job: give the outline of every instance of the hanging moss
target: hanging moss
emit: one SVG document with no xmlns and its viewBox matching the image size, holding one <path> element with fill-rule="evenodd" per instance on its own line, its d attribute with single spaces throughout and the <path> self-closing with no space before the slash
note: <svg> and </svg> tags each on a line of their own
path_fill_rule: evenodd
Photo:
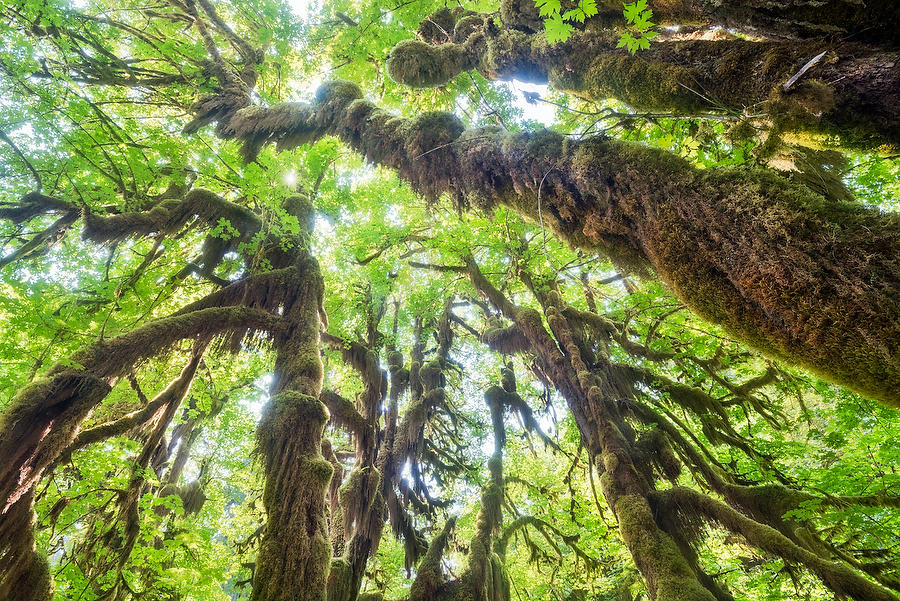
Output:
<svg viewBox="0 0 900 601">
<path fill-rule="evenodd" d="M 446 546 L 448 542 L 450 533 L 455 525 L 455 518 L 450 517 L 446 523 L 440 534 L 432 540 L 425 555 L 417 567 L 417 574 L 410 588 L 410 601 L 431 601 L 445 580 L 442 569 L 441 563 Z"/>
<path fill-rule="evenodd" d="M 372 160 L 396 169 L 418 189 L 433 198 L 446 191 L 459 200 L 488 208 L 503 203 L 548 228 L 575 245 L 650 264 L 681 300 L 702 317 L 723 325 L 732 335 L 772 356 L 798 364 L 883 402 L 897 405 L 900 374 L 891 361 L 898 353 L 900 266 L 891 250 L 900 245 L 900 223 L 895 217 L 846 203 L 827 202 L 803 187 L 759 170 L 739 169 L 696 170 L 680 158 L 664 152 L 602 138 L 549 144 L 558 150 L 553 156 L 532 145 L 536 136 L 479 130 L 464 133 L 447 146 L 411 152 L 400 134 L 405 121 L 391 117 L 365 101 L 352 99 L 359 88 L 333 83 L 319 92 L 320 104 L 308 110 L 321 125 L 318 135 L 335 133 Z"/>
<path fill-rule="evenodd" d="M 857 601 L 897 601 L 897 596 L 879 585 L 874 583 L 842 562 L 829 560 L 799 546 L 775 529 L 745 516 L 723 503 L 701 493 L 682 487 L 676 487 L 662 494 L 671 497 L 682 507 L 688 507 L 694 512 L 705 515 L 731 531 L 742 535 L 752 544 L 768 552 L 776 554 L 788 561 L 804 566 L 820 577 L 823 582 L 839 596 L 846 596 Z"/>
<path fill-rule="evenodd" d="M 522 334 L 520 329 L 515 325 L 511 325 L 507 327 L 495 327 L 487 329 L 482 335 L 481 340 L 492 349 L 503 354 L 514 354 L 523 352 L 527 350 L 529 345 L 527 340 Z"/>
</svg>

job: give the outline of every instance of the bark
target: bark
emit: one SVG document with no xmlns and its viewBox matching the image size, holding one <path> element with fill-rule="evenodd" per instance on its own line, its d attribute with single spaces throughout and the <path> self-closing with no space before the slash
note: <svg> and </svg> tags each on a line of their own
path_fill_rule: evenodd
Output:
<svg viewBox="0 0 900 601">
<path fill-rule="evenodd" d="M 252 158 L 269 141 L 285 149 L 334 134 L 371 161 L 393 169 L 431 199 L 449 192 L 460 206 L 506 206 L 552 229 L 572 245 L 608 254 L 621 265 L 638 270 L 650 265 L 678 298 L 703 318 L 723 326 L 730 334 L 766 354 L 808 368 L 819 375 L 889 405 L 900 406 L 900 259 L 900 218 L 850 203 L 827 201 L 805 187 L 762 170 L 731 168 L 700 170 L 668 153 L 602 137 L 574 141 L 552 132 L 511 134 L 488 128 L 467 131 L 453 115 L 431 112 L 414 119 L 399 119 L 361 98 L 362 92 L 352 83 L 334 82 L 321 87 L 315 105 L 287 104 L 216 113 L 221 103 L 199 102 L 197 119 L 219 120 L 218 131 L 242 142 L 245 155 Z"/>
<path fill-rule="evenodd" d="M 890 0 L 867 0 L 863 2 L 851 0 L 683 0 L 671 2 L 658 3 L 652 7 L 657 18 L 664 22 L 683 21 L 687 17 L 693 16 L 729 27 L 740 29 L 753 28 L 761 33 L 802 37 L 832 36 L 838 38 L 849 38 L 893 45 L 900 42 L 896 25 L 900 20 L 900 6 Z"/>
<path fill-rule="evenodd" d="M 668 0 L 649 4 L 654 16 L 653 22 L 664 25 L 699 26 L 722 26 L 753 34 L 771 37 L 789 37 L 804 38 L 828 36 L 839 39 L 851 39 L 888 46 L 897 44 L 900 40 L 895 24 L 900 20 L 900 7 L 890 0 L 868 0 L 864 2 L 853 0 Z M 505 25 L 531 31 L 542 31 L 542 23 L 533 4 L 523 0 L 504 0 L 501 4 L 501 16 Z M 597 21 L 603 26 L 623 27 L 622 4 L 611 0 L 601 0 L 598 4 L 599 14 L 587 21 L 587 27 L 594 27 Z"/>
<path fill-rule="evenodd" d="M 685 116 L 712 113 L 763 116 L 782 131 L 814 135 L 821 139 L 840 139 L 844 146 L 892 151 L 900 142 L 900 51 L 878 50 L 859 43 L 835 43 L 827 40 L 754 42 L 742 39 L 661 41 L 635 55 L 617 47 L 617 36 L 609 31 L 578 31 L 565 43 L 549 45 L 543 32 L 531 34 L 511 29 L 494 30 L 486 25 L 463 43 L 447 43 L 435 46 L 414 39 L 395 45 L 387 62 L 388 72 L 395 81 L 414 87 L 443 86 L 459 73 L 476 67 L 488 79 L 505 80 L 515 79 L 550 85 L 555 89 L 598 103 L 612 97 L 642 112 L 665 112 Z M 825 55 L 786 91 L 783 87 L 805 64 L 824 51 Z"/>
<path fill-rule="evenodd" d="M 313 215 L 312 206 L 303 198 L 289 198 L 287 209 L 297 216 L 304 229 L 300 238 L 292 241 L 297 278 L 295 286 L 285 292 L 282 309 L 286 327 L 274 337 L 273 344 L 276 354 L 271 395 L 257 429 L 259 449 L 263 462 L 265 481 L 263 500 L 267 515 L 267 524 L 258 555 L 251 597 L 251 601 L 325 601 L 331 552 L 326 495 L 333 472 L 333 465 L 322 456 L 322 434 L 329 416 L 327 409 L 319 399 L 322 385 L 323 369 L 319 348 L 319 333 L 326 316 L 321 310 L 324 285 L 317 261 L 307 250 Z"/>
</svg>

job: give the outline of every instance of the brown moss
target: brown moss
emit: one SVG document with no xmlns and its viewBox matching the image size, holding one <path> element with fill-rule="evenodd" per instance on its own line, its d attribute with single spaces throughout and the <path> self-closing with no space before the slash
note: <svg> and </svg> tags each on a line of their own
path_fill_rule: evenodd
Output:
<svg viewBox="0 0 900 601">
<path fill-rule="evenodd" d="M 469 15 L 459 19 L 454 28 L 453 33 L 453 41 L 457 43 L 462 43 L 469 39 L 472 35 L 482 30 L 485 22 L 483 16 L 479 15 Z"/>
<path fill-rule="evenodd" d="M 502 0 L 500 4 L 500 16 L 504 25 L 510 28 L 519 29 L 529 32 L 543 32 L 543 20 L 540 16 L 537 8 L 534 3 L 528 0 Z"/>
<path fill-rule="evenodd" d="M 429 14 L 420 23 L 416 34 L 425 42 L 432 45 L 438 45 L 452 41 L 453 32 L 456 21 L 456 17 L 450 9 L 446 8 L 442 8 Z"/>
</svg>

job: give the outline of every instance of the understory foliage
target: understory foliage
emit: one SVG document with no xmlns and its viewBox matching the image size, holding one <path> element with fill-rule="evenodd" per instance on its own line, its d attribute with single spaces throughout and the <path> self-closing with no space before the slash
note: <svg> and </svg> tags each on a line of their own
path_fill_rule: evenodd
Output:
<svg viewBox="0 0 900 601">
<path fill-rule="evenodd" d="M 533 0 L 286 3 L 267 1 L 2 0 L 0 60 L 0 600 L 573 601 L 899 600 L 900 596 L 900 359 L 900 53 L 893 2 L 822 2 L 638 2 Z"/>
</svg>

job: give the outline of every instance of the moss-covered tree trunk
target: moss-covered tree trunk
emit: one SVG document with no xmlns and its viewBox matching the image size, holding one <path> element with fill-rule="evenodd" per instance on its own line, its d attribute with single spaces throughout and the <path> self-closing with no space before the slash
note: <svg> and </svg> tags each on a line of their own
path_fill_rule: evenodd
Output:
<svg viewBox="0 0 900 601">
<path fill-rule="evenodd" d="M 294 241 L 298 250 L 288 257 L 297 269 L 297 280 L 286 292 L 283 313 L 288 326 L 273 339 L 276 356 L 270 397 L 258 427 L 258 439 L 265 472 L 264 504 L 267 515 L 267 524 L 256 563 L 251 600 L 256 601 L 324 601 L 331 554 L 326 495 L 333 471 L 331 463 L 322 456 L 322 436 L 329 412 L 319 399 L 322 384 L 323 370 L 319 346 L 320 329 L 325 318 L 321 308 L 324 286 L 317 260 L 307 251 L 313 216 L 312 209 L 304 198 L 292 197 L 288 202 L 288 211 L 297 215 L 304 229 L 300 239 Z"/>
<path fill-rule="evenodd" d="M 894 151 L 900 144 L 900 51 L 888 49 L 875 49 L 858 42 L 836 43 L 830 40 L 788 41 L 750 41 L 743 39 L 657 41 L 635 56 L 617 47 L 618 34 L 613 31 L 577 31 L 567 42 L 550 45 L 543 30 L 533 34 L 510 28 L 493 29 L 485 22 L 462 41 L 434 45 L 415 39 L 402 42 L 393 49 L 387 63 L 388 73 L 397 81 L 413 87 L 442 86 L 463 70 L 477 69 L 489 79 L 513 79 L 550 84 L 556 90 L 599 102 L 612 97 L 640 111 L 661 111 L 686 116 L 717 113 L 735 118 L 746 115 L 776 124 L 780 132 L 794 132 L 835 140 L 850 146 Z M 813 59 L 824 52 L 795 83 L 785 89 L 787 82 Z"/>
<path fill-rule="evenodd" d="M 541 304 L 547 326 L 538 311 L 516 306 L 484 277 L 474 260 L 467 257 L 465 269 L 471 281 L 514 325 L 485 333 L 483 339 L 491 348 L 527 352 L 535 358 L 533 368 L 540 379 L 556 387 L 567 401 L 589 453 L 598 458 L 603 496 L 615 514 L 621 535 L 647 585 L 652 600 L 733 601 L 733 596 L 700 567 L 696 547 L 700 539 L 697 524 L 707 520 L 748 538 L 754 546 L 812 570 L 833 592 L 862 601 L 896 601 L 896 596 L 882 585 L 871 581 L 838 556 L 820 555 L 796 540 L 794 533 L 784 534 L 777 529 L 786 507 L 798 507 L 802 493 L 770 495 L 781 504 L 782 511 L 751 511 L 752 518 L 743 513 L 752 494 L 740 494 L 715 470 L 682 438 L 677 446 L 690 465 L 703 471 L 711 487 L 729 499 L 739 496 L 744 498 L 733 507 L 704 494 L 686 489 L 657 490 L 656 481 L 661 476 L 674 483 L 681 472 L 681 462 L 668 442 L 680 440 L 678 432 L 665 427 L 666 420 L 644 404 L 632 367 L 611 363 L 607 351 L 610 322 L 595 314 L 595 319 L 566 305 L 551 281 L 549 293 L 534 285 L 529 275 L 520 269 L 521 278 Z M 705 394 L 682 384 L 680 392 L 669 386 L 678 401 L 690 390 L 695 396 Z M 701 406 L 688 409 L 702 416 L 705 408 L 713 409 L 714 399 Z M 713 434 L 727 434 L 727 424 L 720 424 Z M 518 337 L 515 350 L 503 343 Z M 756 493 L 762 495 L 775 492 L 762 487 Z"/>
<path fill-rule="evenodd" d="M 895 25 L 900 19 L 900 6 L 891 0 L 667 0 L 648 4 L 654 14 L 653 21 L 658 24 L 693 27 L 721 26 L 735 29 L 744 33 L 777 38 L 803 38 L 827 36 L 834 39 L 862 39 L 870 43 L 896 45 L 900 36 Z M 505 26 L 534 32 L 541 31 L 543 24 L 533 3 L 526 0 L 502 0 L 501 5 L 501 17 Z M 615 0 L 601 0 L 597 2 L 599 14 L 587 20 L 587 28 L 623 26 L 622 3 Z"/>
<path fill-rule="evenodd" d="M 49 572 L 45 558 L 35 551 L 33 529 L 34 514 L 32 506 L 34 488 L 45 472 L 74 441 L 84 420 L 107 395 L 113 383 L 140 360 L 155 356 L 178 341 L 198 336 L 211 336 L 225 331 L 276 330 L 280 319 L 271 313 L 246 307 L 208 307 L 156 320 L 125 334 L 88 345 L 71 356 L 68 363 L 56 365 L 43 377 L 23 388 L 13 400 L 0 425 L 0 600 L 20 599 L 20 583 L 30 583 L 32 600 L 48 599 L 52 596 Z M 81 367 L 76 369 L 69 366 L 73 363 Z"/>
<path fill-rule="evenodd" d="M 616 380 L 600 381 L 582 359 L 579 349 L 560 309 L 558 298 L 548 300 L 544 308 L 553 337 L 543 326 L 540 314 L 533 310 L 514 306 L 483 276 L 474 261 L 469 260 L 467 268 L 470 279 L 515 326 L 526 342 L 526 347 L 537 359 L 540 371 L 563 395 L 572 411 L 589 453 L 599 456 L 603 467 L 601 479 L 603 495 L 615 514 L 621 535 L 646 583 L 652 599 L 659 601 L 718 601 L 711 591 L 700 583 L 698 576 L 670 536 L 657 525 L 647 499 L 651 489 L 650 484 L 635 464 L 627 440 L 620 429 L 624 425 L 613 409 L 614 398 L 627 398 L 625 391 L 618 390 Z"/>
<path fill-rule="evenodd" d="M 656 3 L 652 8 L 662 22 L 679 23 L 711 23 L 742 29 L 752 28 L 763 34 L 768 34 L 807 37 L 826 35 L 836 38 L 846 37 L 861 38 L 874 42 L 896 45 L 900 38 L 896 23 L 900 22 L 900 5 L 891 0 L 676 0 Z M 610 0 L 604 0 L 604 5 L 616 8 Z"/>
</svg>

